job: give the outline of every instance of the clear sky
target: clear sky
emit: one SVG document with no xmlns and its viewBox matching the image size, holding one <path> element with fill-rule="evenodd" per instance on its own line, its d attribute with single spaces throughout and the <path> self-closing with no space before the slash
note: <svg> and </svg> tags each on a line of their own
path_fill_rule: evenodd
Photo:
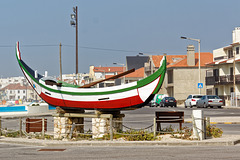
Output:
<svg viewBox="0 0 240 160">
<path fill-rule="evenodd" d="M 211 52 L 215 49 L 231 44 L 232 40 L 232 30 L 240 25 L 239 17 L 240 13 L 240 0 L 0 0 L 0 77 L 21 76 L 23 75 L 17 63 L 15 55 L 15 43 L 20 40 L 20 48 L 23 60 L 32 68 L 42 74 L 47 70 L 50 75 L 59 75 L 59 43 L 62 42 L 63 73 L 75 73 L 75 28 L 70 25 L 70 16 L 73 6 L 78 6 L 79 21 L 79 72 L 85 73 L 89 71 L 89 65 L 114 66 L 112 62 L 126 63 L 126 56 L 134 56 L 141 52 L 148 54 L 159 55 L 166 53 L 170 55 L 185 54 L 187 45 L 192 44 L 197 48 L 197 42 L 179 39 L 183 36 L 194 38 L 201 39 L 201 52 Z"/>
</svg>

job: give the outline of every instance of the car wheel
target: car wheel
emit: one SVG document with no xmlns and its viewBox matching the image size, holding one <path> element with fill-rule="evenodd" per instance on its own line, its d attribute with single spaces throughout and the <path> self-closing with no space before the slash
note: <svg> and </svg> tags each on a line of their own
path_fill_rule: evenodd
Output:
<svg viewBox="0 0 240 160">
<path fill-rule="evenodd" d="M 204 102 L 203 108 L 207 108 L 207 106 Z"/>
<path fill-rule="evenodd" d="M 185 102 L 184 105 L 186 109 L 187 107 L 186 103 Z"/>
<path fill-rule="evenodd" d="M 190 108 L 194 107 L 192 106 L 190 102 Z"/>
<path fill-rule="evenodd" d="M 222 108 L 222 106 L 218 106 L 218 108 Z"/>
<path fill-rule="evenodd" d="M 177 107 L 177 105 L 173 106 L 176 107 Z"/>
</svg>

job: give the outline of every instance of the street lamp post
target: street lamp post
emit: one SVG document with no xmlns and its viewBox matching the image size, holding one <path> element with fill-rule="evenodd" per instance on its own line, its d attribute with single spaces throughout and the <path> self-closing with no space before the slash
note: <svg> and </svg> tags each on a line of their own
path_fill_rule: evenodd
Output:
<svg viewBox="0 0 240 160">
<path fill-rule="evenodd" d="M 77 6 L 72 8 L 74 9 L 73 10 L 74 14 L 71 14 L 71 18 L 72 20 L 70 22 L 71 26 L 75 27 L 76 29 L 76 76 L 78 80 L 78 10 Z"/>
<path fill-rule="evenodd" d="M 125 66 L 125 64 L 118 63 L 114 62 L 113 64 L 118 65 L 122 65 L 123 67 L 123 72 L 125 72 L 125 68 L 124 70 Z M 126 81 L 125 76 L 123 76 L 123 79 L 124 83 L 122 84 L 125 84 L 125 79 Z"/>
<path fill-rule="evenodd" d="M 198 42 L 198 46 L 199 60 L 199 67 L 198 65 L 199 71 L 199 83 L 201 83 L 201 69 L 200 65 L 201 59 L 200 46 L 200 39 L 196 39 L 185 37 L 181 37 L 181 39 L 186 39 L 196 41 Z M 199 94 L 201 94 L 201 89 L 199 86 Z"/>
</svg>

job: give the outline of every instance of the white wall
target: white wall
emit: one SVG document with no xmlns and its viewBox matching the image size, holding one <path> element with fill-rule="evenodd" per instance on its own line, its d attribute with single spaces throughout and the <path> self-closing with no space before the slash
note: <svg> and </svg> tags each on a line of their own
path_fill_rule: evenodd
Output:
<svg viewBox="0 0 240 160">
<path fill-rule="evenodd" d="M 213 50 L 213 58 L 224 56 L 228 56 L 227 55 L 223 49 L 225 47 Z"/>
</svg>

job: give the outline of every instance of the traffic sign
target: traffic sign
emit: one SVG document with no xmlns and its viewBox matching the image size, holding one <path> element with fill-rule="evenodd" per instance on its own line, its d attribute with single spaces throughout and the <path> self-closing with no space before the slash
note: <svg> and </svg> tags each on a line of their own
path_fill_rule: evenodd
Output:
<svg viewBox="0 0 240 160">
<path fill-rule="evenodd" d="M 198 88 L 203 88 L 203 83 L 198 83 Z"/>
</svg>

